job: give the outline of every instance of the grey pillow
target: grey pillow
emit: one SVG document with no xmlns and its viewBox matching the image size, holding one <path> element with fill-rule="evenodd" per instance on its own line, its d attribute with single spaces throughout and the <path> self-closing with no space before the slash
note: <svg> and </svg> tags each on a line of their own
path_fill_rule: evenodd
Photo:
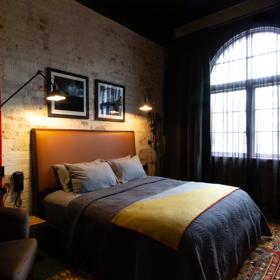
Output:
<svg viewBox="0 0 280 280">
<path fill-rule="evenodd" d="M 71 181 L 70 174 L 65 165 L 66 164 L 57 164 L 52 166 L 54 170 L 60 184 L 64 192 L 71 192 L 73 191 Z M 96 159 L 95 161 L 76 163 L 79 164 L 91 164 L 95 162 L 100 162 L 101 160 L 102 159 Z"/>
<path fill-rule="evenodd" d="M 109 163 L 109 164 L 116 176 L 119 182 L 122 183 L 122 174 L 118 169 L 115 164 L 115 162 L 117 162 L 121 160 L 124 160 L 132 158 L 130 157 L 132 156 L 128 155 L 127 156 L 119 158 L 117 158 L 106 160 L 105 161 Z"/>
<path fill-rule="evenodd" d="M 64 164 L 57 164 L 53 166 L 52 166 L 54 170 L 60 184 L 63 190 L 63 191 L 68 192 L 72 192 L 72 188 L 69 171 L 66 168 Z"/>
<path fill-rule="evenodd" d="M 132 180 L 145 177 L 147 176 L 139 159 L 137 155 L 133 157 L 126 159 L 112 160 L 111 162 L 114 164 L 118 171 L 118 174 L 120 174 L 120 179 L 122 183 L 125 183 Z"/>
<path fill-rule="evenodd" d="M 117 179 L 111 168 L 107 162 L 91 162 L 93 163 L 69 164 L 64 164 L 69 171 L 73 189 L 73 192 L 78 193 L 83 193 L 96 190 L 96 189 L 105 188 L 111 187 L 117 184 Z"/>
</svg>

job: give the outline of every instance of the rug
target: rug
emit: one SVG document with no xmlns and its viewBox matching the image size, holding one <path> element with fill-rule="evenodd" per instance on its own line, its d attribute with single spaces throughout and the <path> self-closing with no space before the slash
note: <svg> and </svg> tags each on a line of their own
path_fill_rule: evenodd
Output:
<svg viewBox="0 0 280 280">
<path fill-rule="evenodd" d="M 273 233 L 273 238 L 263 238 L 260 243 L 258 247 L 251 253 L 249 258 L 245 261 L 240 270 L 238 274 L 233 280 L 273 280 L 280 279 L 280 225 L 274 224 L 270 224 L 271 229 Z M 65 267 L 58 272 L 51 274 L 53 276 L 47 277 L 33 277 L 34 280 L 44 279 L 53 280 L 99 280 L 75 267 L 64 265 Z"/>
<path fill-rule="evenodd" d="M 78 269 L 74 268 L 69 268 L 59 272 L 53 276 L 52 276 L 46 279 L 50 280 L 98 280 L 98 279 Z"/>
<path fill-rule="evenodd" d="M 271 229 L 273 234 L 273 238 L 263 238 L 257 248 L 251 253 L 249 258 L 244 262 L 238 274 L 234 280 L 267 280 L 280 279 L 280 225 L 270 224 Z"/>
</svg>

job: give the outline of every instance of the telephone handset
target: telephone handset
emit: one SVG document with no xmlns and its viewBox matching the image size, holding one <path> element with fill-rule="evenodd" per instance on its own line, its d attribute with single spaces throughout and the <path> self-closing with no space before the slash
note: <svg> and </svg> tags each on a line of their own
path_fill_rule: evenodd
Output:
<svg viewBox="0 0 280 280">
<path fill-rule="evenodd" d="M 23 178 L 24 180 L 23 172 L 17 171 L 12 174 L 12 179 L 14 190 L 15 192 L 19 192 L 23 191 L 24 187 Z"/>
</svg>

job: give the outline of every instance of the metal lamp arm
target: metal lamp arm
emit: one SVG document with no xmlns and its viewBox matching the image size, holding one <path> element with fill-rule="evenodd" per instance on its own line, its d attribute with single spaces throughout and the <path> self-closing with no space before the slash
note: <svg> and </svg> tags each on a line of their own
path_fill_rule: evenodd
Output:
<svg viewBox="0 0 280 280">
<path fill-rule="evenodd" d="M 47 81 L 48 81 L 46 76 L 45 76 L 41 70 L 38 70 L 36 74 L 35 74 L 25 83 L 10 96 L 3 102 L 0 104 L 0 108 L 4 105 L 11 99 L 26 86 L 36 77 L 39 75 L 40 75 Z M 54 87 L 55 89 L 56 87 L 56 85 L 51 82 L 50 82 Z"/>
<path fill-rule="evenodd" d="M 45 76 L 41 70 L 40 70 L 36 73 L 42 76 L 46 81 L 50 83 L 51 87 L 52 85 L 53 87 L 52 91 L 56 91 L 57 89 L 57 84 L 56 83 L 51 81 L 51 79 L 48 81 L 47 77 Z"/>
<path fill-rule="evenodd" d="M 27 85 L 37 76 L 42 73 L 40 72 L 42 71 L 39 71 L 34 75 L 25 83 L 18 89 L 9 97 L 3 102 L 0 104 L 0 108 L 5 104 L 19 92 Z"/>
</svg>

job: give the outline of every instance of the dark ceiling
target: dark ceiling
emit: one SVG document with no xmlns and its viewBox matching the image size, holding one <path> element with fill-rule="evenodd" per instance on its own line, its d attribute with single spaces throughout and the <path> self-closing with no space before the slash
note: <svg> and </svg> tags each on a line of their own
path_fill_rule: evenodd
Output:
<svg viewBox="0 0 280 280">
<path fill-rule="evenodd" d="M 99 13 L 116 21 L 130 29 L 160 44 L 164 44 L 170 40 L 173 36 L 173 32 L 174 28 L 211 14 L 237 4 L 245 1 L 242 0 L 162 0 L 75 0 L 78 2 Z"/>
</svg>

